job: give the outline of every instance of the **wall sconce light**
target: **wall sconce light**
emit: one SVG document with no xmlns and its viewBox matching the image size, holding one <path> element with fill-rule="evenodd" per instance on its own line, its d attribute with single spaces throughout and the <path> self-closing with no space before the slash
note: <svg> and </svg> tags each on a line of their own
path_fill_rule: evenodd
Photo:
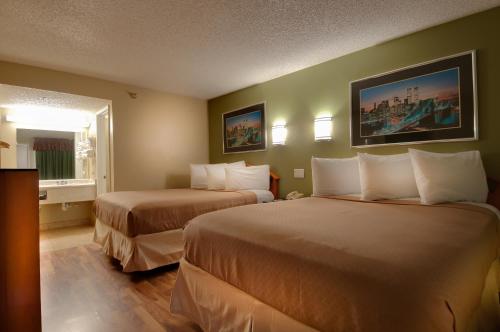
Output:
<svg viewBox="0 0 500 332">
<path fill-rule="evenodd" d="M 275 145 L 285 145 L 286 140 L 287 136 L 287 128 L 285 123 L 275 123 L 272 127 L 272 144 Z"/>
<path fill-rule="evenodd" d="M 325 141 L 332 140 L 332 134 L 333 124 L 332 117 L 319 117 L 314 120 L 315 141 Z"/>
</svg>

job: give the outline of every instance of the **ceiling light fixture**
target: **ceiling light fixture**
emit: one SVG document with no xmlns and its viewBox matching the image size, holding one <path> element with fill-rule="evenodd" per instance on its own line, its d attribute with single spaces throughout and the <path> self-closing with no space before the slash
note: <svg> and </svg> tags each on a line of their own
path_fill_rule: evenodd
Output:
<svg viewBox="0 0 500 332">
<path fill-rule="evenodd" d="M 6 121 L 15 123 L 17 128 L 32 129 L 78 132 L 90 126 L 92 119 L 92 115 L 88 112 L 70 109 L 54 108 L 36 105 L 12 104 L 14 105 L 1 105 L 8 110 L 6 117 Z"/>
</svg>

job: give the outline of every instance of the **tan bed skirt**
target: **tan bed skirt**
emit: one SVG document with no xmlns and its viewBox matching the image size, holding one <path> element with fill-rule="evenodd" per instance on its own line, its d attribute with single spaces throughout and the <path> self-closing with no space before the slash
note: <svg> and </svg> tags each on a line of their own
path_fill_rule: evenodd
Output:
<svg viewBox="0 0 500 332">
<path fill-rule="evenodd" d="M 238 331 L 267 332 L 290 331 L 305 332 L 318 331 L 299 322 L 235 287 L 215 277 L 181 258 L 176 282 L 171 299 L 171 312 L 182 315 L 199 325 L 205 332 L 216 331 Z M 486 278 L 480 304 L 469 321 L 466 331 L 500 331 L 500 309 L 498 293 L 500 282 L 500 263 L 498 258 L 492 265 Z"/>
<path fill-rule="evenodd" d="M 184 243 L 183 238 L 183 230 L 179 229 L 171 230 L 157 233 L 128 237 L 122 233 L 104 224 L 98 219 L 96 219 L 94 237 L 94 241 L 100 244 L 103 250 L 106 254 L 119 260 L 123 268 L 123 272 L 146 271 L 162 266 L 178 262 L 182 256 Z"/>
<path fill-rule="evenodd" d="M 251 331 L 255 332 L 264 331 L 290 331 L 305 332 L 318 331 L 295 320 L 275 309 L 245 293 L 237 288 L 215 277 L 201 269 L 181 259 L 176 282 L 171 299 L 171 312 L 182 315 L 199 325 L 205 332 L 218 331 Z"/>
</svg>

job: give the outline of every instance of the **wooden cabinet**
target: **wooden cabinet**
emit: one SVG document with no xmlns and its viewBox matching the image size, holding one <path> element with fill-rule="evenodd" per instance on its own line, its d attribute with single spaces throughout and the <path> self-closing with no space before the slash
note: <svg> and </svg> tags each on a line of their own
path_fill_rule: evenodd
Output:
<svg viewBox="0 0 500 332">
<path fill-rule="evenodd" d="M 38 174 L 37 170 L 7 169 L 0 169 L 0 330 L 8 332 L 23 332 L 27 331 L 34 332 L 41 331 L 40 277 L 39 248 L 39 241 Z"/>
</svg>

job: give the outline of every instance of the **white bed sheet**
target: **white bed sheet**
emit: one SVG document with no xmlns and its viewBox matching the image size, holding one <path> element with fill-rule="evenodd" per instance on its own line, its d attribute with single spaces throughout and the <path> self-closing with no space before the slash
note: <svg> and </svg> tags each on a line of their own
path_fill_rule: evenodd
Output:
<svg viewBox="0 0 500 332">
<path fill-rule="evenodd" d="M 493 212 L 497 215 L 497 216 L 500 221 L 500 211 L 496 207 L 486 203 L 482 203 L 464 201 L 454 202 L 456 203 L 461 203 L 466 204 L 473 205 L 485 208 Z M 408 198 L 402 198 L 396 200 L 409 201 L 420 201 L 420 197 L 410 197 Z M 351 196 L 357 198 L 361 198 L 361 194 L 351 194 L 346 196 Z"/>
<path fill-rule="evenodd" d="M 274 201 L 274 196 L 271 191 L 265 190 L 244 190 L 247 191 L 252 192 L 256 194 L 257 198 L 257 203 L 265 203 Z"/>
<path fill-rule="evenodd" d="M 500 211 L 495 207 L 491 205 L 486 203 L 468 202 L 458 202 L 461 203 L 478 206 L 488 209 L 496 214 L 499 220 L 500 220 Z"/>
</svg>

